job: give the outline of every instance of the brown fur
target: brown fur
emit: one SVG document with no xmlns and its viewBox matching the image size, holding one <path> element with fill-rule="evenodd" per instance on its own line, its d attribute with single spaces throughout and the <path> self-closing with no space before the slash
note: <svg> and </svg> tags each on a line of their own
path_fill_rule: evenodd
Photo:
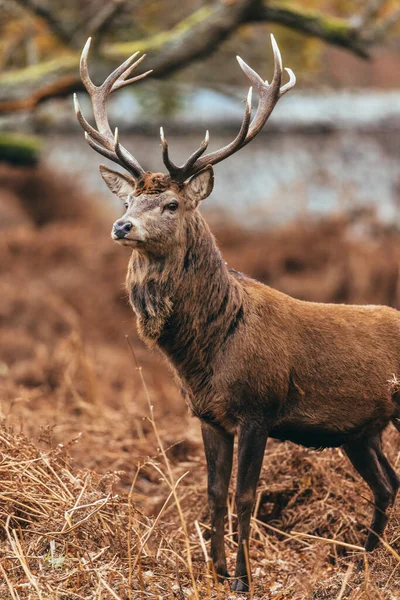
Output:
<svg viewBox="0 0 400 600">
<path fill-rule="evenodd" d="M 197 210 L 187 222 L 187 253 L 180 252 L 163 260 L 152 260 L 138 252 L 133 252 L 129 266 L 127 281 L 131 304 L 138 316 L 139 331 L 144 340 L 156 343 L 172 363 L 190 398 L 190 404 L 197 417 L 204 417 L 233 432 L 252 415 L 265 412 L 278 437 L 286 439 L 297 438 L 299 428 L 308 436 L 309 446 L 342 445 L 348 436 L 379 430 L 394 418 L 399 408 L 392 398 L 389 381 L 400 369 L 400 315 L 395 309 L 374 306 L 366 307 L 313 303 L 296 300 L 227 268 L 208 228 Z M 297 430 L 289 433 L 288 426 Z"/>
<path fill-rule="evenodd" d="M 237 433 L 239 437 L 237 508 L 239 520 L 239 547 L 234 590 L 247 590 L 248 580 L 243 544 L 248 542 L 250 517 L 267 436 L 315 447 L 343 446 L 352 463 L 373 490 L 376 506 L 373 522 L 366 546 L 370 551 L 376 544 L 386 523 L 385 509 L 393 502 L 400 482 L 381 450 L 380 434 L 392 420 L 397 427 L 400 409 L 397 379 L 400 374 L 400 313 L 385 306 L 358 306 L 323 304 L 296 300 L 227 267 L 194 199 L 197 192 L 200 200 L 207 195 L 205 176 L 179 189 L 173 184 L 156 196 L 140 194 L 129 204 L 125 217 L 137 224 L 145 239 L 133 250 L 128 269 L 127 286 L 131 304 L 137 316 L 140 335 L 151 345 L 155 345 L 164 353 L 175 372 L 190 408 L 201 421 L 209 472 L 209 499 L 213 526 L 211 552 L 218 575 L 226 576 L 226 564 L 223 543 L 223 519 L 232 460 L 233 436 Z M 179 199 L 179 209 L 172 215 L 165 215 L 163 208 L 172 200 Z M 152 190 L 158 175 L 147 188 Z"/>
<path fill-rule="evenodd" d="M 135 189 L 133 193 L 136 197 L 143 194 L 151 195 L 152 194 L 160 194 L 170 188 L 174 187 L 178 191 L 180 186 L 177 184 L 171 181 L 171 177 L 162 173 L 156 173 L 146 172 L 136 183 Z"/>
</svg>

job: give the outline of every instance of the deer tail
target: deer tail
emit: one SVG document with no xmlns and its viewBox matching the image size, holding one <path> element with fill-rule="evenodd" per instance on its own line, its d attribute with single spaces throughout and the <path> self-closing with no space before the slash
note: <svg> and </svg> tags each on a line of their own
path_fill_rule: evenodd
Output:
<svg viewBox="0 0 400 600">
<path fill-rule="evenodd" d="M 395 405 L 395 409 L 393 417 L 392 422 L 396 429 L 400 432 L 400 381 L 394 373 L 392 377 L 389 381 L 388 379 L 389 390 L 393 401 Z"/>
<path fill-rule="evenodd" d="M 400 416 L 395 416 L 394 418 L 393 416 L 392 422 L 396 429 L 400 432 Z"/>
</svg>

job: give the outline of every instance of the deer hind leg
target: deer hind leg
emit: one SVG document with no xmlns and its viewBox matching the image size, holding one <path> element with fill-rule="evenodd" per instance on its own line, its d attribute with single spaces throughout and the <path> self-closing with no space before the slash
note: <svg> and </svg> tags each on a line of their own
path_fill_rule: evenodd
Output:
<svg viewBox="0 0 400 600">
<path fill-rule="evenodd" d="M 396 496 L 400 486 L 400 479 L 398 475 L 391 465 L 389 461 L 384 453 L 382 449 L 382 444 L 380 436 L 377 441 L 376 454 L 377 452 L 378 459 L 392 487 L 393 496 L 394 495 L 392 503 L 394 503 Z"/>
<path fill-rule="evenodd" d="M 233 447 L 234 437 L 218 427 L 202 421 L 201 424 L 202 434 L 207 462 L 208 476 L 208 499 L 211 517 L 211 556 L 217 577 L 221 580 L 230 575 L 227 572 L 226 559 L 224 543 L 224 520 L 227 508 L 227 497 L 232 467 Z"/>
<path fill-rule="evenodd" d="M 371 551 L 376 547 L 388 521 L 387 510 L 394 502 L 399 485 L 399 480 L 382 450 L 380 436 L 376 436 L 365 440 L 357 440 L 344 446 L 344 449 L 354 467 L 369 486 L 374 496 L 375 507 L 371 527 L 366 540 L 365 547 L 366 551 Z"/>
</svg>

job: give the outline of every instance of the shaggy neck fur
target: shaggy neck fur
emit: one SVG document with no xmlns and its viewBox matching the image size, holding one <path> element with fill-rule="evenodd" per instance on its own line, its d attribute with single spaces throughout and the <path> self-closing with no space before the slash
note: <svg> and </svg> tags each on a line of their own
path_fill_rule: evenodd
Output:
<svg viewBox="0 0 400 600">
<path fill-rule="evenodd" d="M 186 223 L 186 243 L 171 256 L 160 259 L 134 251 L 129 265 L 127 283 L 131 303 L 137 315 L 140 335 L 148 342 L 155 342 L 167 356 L 177 372 L 190 401 L 211 391 L 212 368 L 213 358 L 236 328 L 243 317 L 242 301 L 243 289 L 237 281 L 229 272 L 216 245 L 215 240 L 197 209 Z"/>
</svg>

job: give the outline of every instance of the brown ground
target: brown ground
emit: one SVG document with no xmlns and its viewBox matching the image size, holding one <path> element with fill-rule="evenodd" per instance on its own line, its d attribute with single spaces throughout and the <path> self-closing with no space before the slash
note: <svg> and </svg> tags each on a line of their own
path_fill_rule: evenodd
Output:
<svg viewBox="0 0 400 600">
<path fill-rule="evenodd" d="M 113 244 L 108 236 L 112 217 L 100 214 L 71 185 L 39 169 L 31 172 L 1 172 L 0 217 L 18 206 L 20 217 L 0 233 L 0 377 L 2 429 L 0 433 L 0 599 L 66 599 L 229 598 L 227 588 L 215 589 L 207 576 L 199 531 L 208 549 L 208 514 L 206 506 L 206 474 L 198 423 L 190 417 L 161 357 L 148 351 L 137 338 L 132 312 L 127 305 L 123 284 L 129 252 Z M 387 543 L 369 557 L 368 568 L 356 573 L 353 567 L 361 552 L 332 542 L 361 546 L 371 515 L 371 496 L 339 449 L 318 452 L 272 441 L 268 444 L 259 492 L 251 549 L 255 598 L 295 599 L 400 598 L 399 562 L 400 508 L 394 509 L 386 537 Z M 227 223 L 213 226 L 228 263 L 277 288 L 301 298 L 320 301 L 399 304 L 400 235 L 383 228 L 370 213 L 350 218 L 338 217 L 321 222 L 297 222 L 276 231 L 250 233 Z M 234 511 L 231 493 L 227 545 L 231 572 L 235 552 Z M 386 435 L 386 448 L 394 465 L 400 459 L 400 437 L 390 429 Z M 51 204 L 51 217 L 43 217 L 42 199 Z M 141 370 L 137 369 L 126 338 L 128 335 Z M 179 477 L 184 476 L 165 506 L 166 500 Z M 154 409 L 154 423 L 150 418 L 148 393 Z M 170 459 L 168 471 L 163 448 Z"/>
</svg>

